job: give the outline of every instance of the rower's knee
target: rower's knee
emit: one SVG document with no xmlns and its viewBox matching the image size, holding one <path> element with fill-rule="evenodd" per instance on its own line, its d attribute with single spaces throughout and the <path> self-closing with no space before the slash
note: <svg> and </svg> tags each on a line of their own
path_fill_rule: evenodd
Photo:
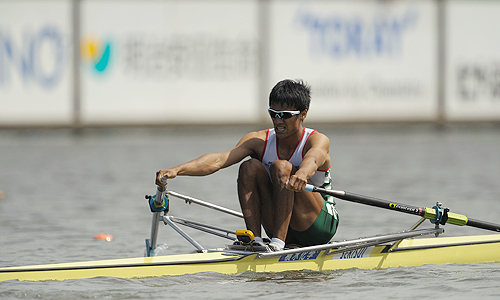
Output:
<svg viewBox="0 0 500 300">
<path fill-rule="evenodd" d="M 238 176 L 238 182 L 248 179 L 255 179 L 258 175 L 264 171 L 265 173 L 265 170 L 262 164 L 259 160 L 252 158 L 240 164 Z"/>
<path fill-rule="evenodd" d="M 286 183 L 288 180 L 294 168 L 292 164 L 289 161 L 285 160 L 276 160 L 271 164 L 270 169 L 271 176 L 274 183 L 277 180 L 281 182 Z"/>
</svg>

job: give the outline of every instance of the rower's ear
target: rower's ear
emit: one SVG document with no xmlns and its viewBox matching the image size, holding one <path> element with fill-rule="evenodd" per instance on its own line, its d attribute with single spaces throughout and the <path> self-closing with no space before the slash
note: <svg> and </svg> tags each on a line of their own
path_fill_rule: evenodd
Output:
<svg viewBox="0 0 500 300">
<path fill-rule="evenodd" d="M 304 109 L 299 115 L 300 120 L 303 122 L 307 115 L 308 110 L 306 109 Z"/>
</svg>

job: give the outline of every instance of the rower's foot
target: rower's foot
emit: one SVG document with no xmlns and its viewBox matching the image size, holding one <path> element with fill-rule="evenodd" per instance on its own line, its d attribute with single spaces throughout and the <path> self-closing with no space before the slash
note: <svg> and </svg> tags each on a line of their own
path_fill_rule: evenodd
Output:
<svg viewBox="0 0 500 300">
<path fill-rule="evenodd" d="M 273 243 L 270 243 L 267 245 L 270 251 L 270 252 L 274 252 L 284 250 L 282 249 L 277 245 Z"/>
<path fill-rule="evenodd" d="M 268 245 L 268 246 L 271 250 L 272 251 L 279 251 L 283 250 L 285 246 L 285 242 L 282 240 L 278 238 L 275 238 L 273 237 Z"/>
</svg>

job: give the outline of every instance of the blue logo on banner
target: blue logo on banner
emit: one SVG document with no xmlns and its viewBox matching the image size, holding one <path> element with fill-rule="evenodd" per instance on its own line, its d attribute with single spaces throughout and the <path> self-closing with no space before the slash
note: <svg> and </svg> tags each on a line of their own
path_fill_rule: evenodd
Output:
<svg viewBox="0 0 500 300">
<path fill-rule="evenodd" d="M 392 56 L 400 52 L 402 47 L 402 39 L 405 32 L 416 26 L 418 15 L 417 11 L 410 9 L 400 16 L 391 16 L 387 14 L 375 16 L 371 20 L 364 17 L 355 16 L 351 17 L 346 17 L 338 15 L 332 16 L 320 16 L 311 12 L 298 11 L 296 20 L 299 25 L 308 31 L 310 38 L 310 46 L 312 54 L 324 54 L 336 59 L 340 59 L 351 56 L 362 57 L 383 56 L 381 55 Z"/>
<path fill-rule="evenodd" d="M 66 47 L 64 41 L 63 36 L 58 29 L 52 26 L 45 26 L 35 33 L 25 31 L 19 45 L 8 32 L 0 28 L 0 87 L 4 85 L 11 80 L 11 72 L 13 68 L 21 77 L 24 83 L 34 82 L 44 88 L 51 88 L 57 85 L 63 74 L 66 63 Z"/>
</svg>

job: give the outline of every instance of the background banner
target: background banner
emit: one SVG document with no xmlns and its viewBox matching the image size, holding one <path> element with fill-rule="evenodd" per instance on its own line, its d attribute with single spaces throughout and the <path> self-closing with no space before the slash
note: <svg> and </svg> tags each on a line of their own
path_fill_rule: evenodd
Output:
<svg viewBox="0 0 500 300">
<path fill-rule="evenodd" d="M 312 106 L 307 119 L 311 122 L 393 122 L 500 121 L 500 1 L 448 1 L 426 0 L 375 1 L 369 0 L 344 1 L 252 0 L 217 1 L 184 0 L 158 1 L 92 0 L 0 1 L 0 127 L 143 125 L 166 124 L 241 124 L 258 123 L 268 119 L 266 108 L 270 90 L 279 81 L 285 79 L 302 79 L 312 87 Z"/>
<path fill-rule="evenodd" d="M 28 3 L 24 1 L 0 1 L 0 125 L 32 125 L 45 124 L 70 125 L 73 118 L 71 80 L 72 80 L 71 13 L 70 3 L 66 1 L 32 1 Z"/>
<path fill-rule="evenodd" d="M 447 75 L 446 104 L 446 118 L 453 121 L 500 120 L 500 1 L 447 1 L 447 8 L 446 71 Z"/>
<path fill-rule="evenodd" d="M 285 77 L 302 78 L 312 85 L 313 103 L 308 117 L 317 121 L 369 121 L 432 120 L 437 114 L 437 87 L 436 4 L 431 1 L 312 1 L 308 2 L 288 1 L 273 1 L 271 20 L 271 83 Z"/>
</svg>

